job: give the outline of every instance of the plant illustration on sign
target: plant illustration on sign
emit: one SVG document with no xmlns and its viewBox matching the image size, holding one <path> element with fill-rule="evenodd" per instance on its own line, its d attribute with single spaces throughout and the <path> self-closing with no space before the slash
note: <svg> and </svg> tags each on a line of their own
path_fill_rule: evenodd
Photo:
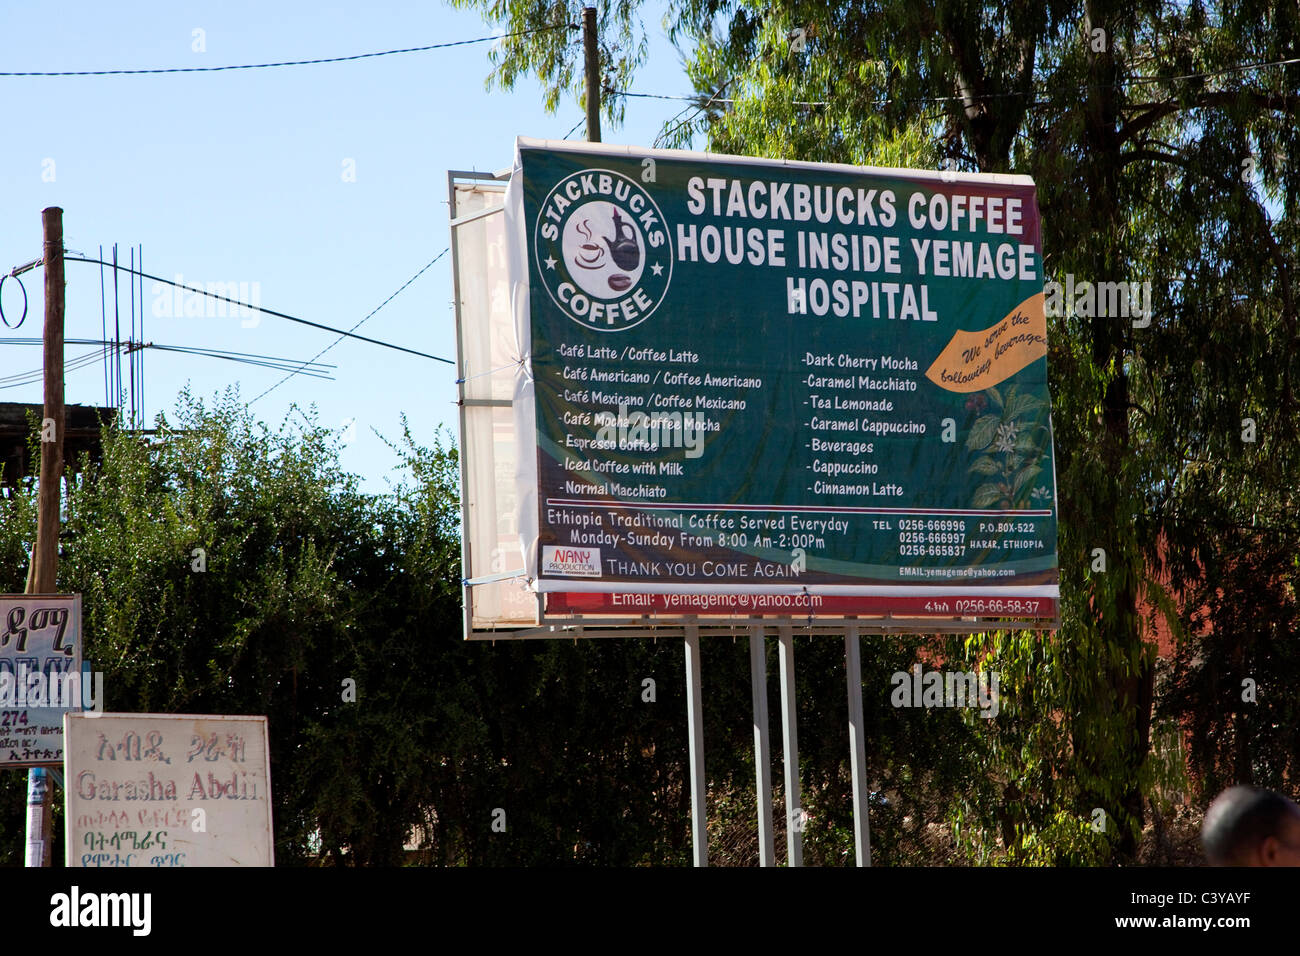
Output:
<svg viewBox="0 0 1300 956">
<path fill-rule="evenodd" d="M 1018 386 L 1012 384 L 1004 397 L 995 386 L 972 397 L 966 404 L 967 410 L 977 415 L 965 445 L 975 456 L 968 470 L 985 479 L 974 491 L 970 505 L 975 508 L 1021 509 L 1052 495 L 1046 485 L 1036 485 L 1035 480 L 1041 472 L 1046 443 L 1050 438 L 1048 425 L 1039 419 L 1048 404 L 1037 396 L 1018 392 Z M 985 414 L 978 414 L 990 407 L 996 410 Z"/>
</svg>

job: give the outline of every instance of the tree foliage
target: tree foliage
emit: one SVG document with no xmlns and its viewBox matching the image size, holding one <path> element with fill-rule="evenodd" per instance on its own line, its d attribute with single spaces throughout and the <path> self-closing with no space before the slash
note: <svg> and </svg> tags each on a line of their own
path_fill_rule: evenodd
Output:
<svg viewBox="0 0 1300 956">
<path fill-rule="evenodd" d="M 1300 38 L 1300 13 L 1293 4 L 1258 0 L 1229 3 L 1097 0 L 869 2 L 674 0 L 663 22 L 684 53 L 698 106 L 666 124 L 658 142 L 679 147 L 701 133 L 715 152 L 818 161 L 1031 174 L 1039 187 L 1046 279 L 1150 284 L 1145 317 L 1096 315 L 1074 300 L 1049 321 L 1049 353 L 1060 516 L 1062 623 L 1054 638 L 996 632 L 967 643 L 1005 666 L 1016 691 L 989 734 L 995 792 L 956 807 L 963 833 L 1000 834 L 1010 860 L 1076 862 L 1133 859 L 1147 804 L 1178 769 L 1151 747 L 1152 720 L 1182 721 L 1205 796 L 1224 781 L 1258 779 L 1295 788 L 1290 688 L 1300 678 L 1294 645 L 1300 419 L 1293 390 L 1300 363 L 1296 298 L 1300 67 L 1292 61 Z M 1155 650 L 1138 608 L 1154 607 L 1183 642 L 1157 709 Z M 1247 677 L 1270 689 L 1268 705 L 1242 704 L 1239 690 Z M 520 49 L 512 67 L 549 77 L 547 62 Z M 1111 823 L 1099 838 L 1088 825 L 1099 808 Z M 515 0 L 511 16 L 541 4 Z M 503 6 L 476 4 L 491 19 Z"/>
<path fill-rule="evenodd" d="M 58 587 L 83 594 L 84 658 L 104 675 L 107 711 L 267 714 L 270 730 L 277 863 L 363 865 L 417 862 L 446 865 L 685 864 L 690 860 L 683 649 L 678 640 L 509 641 L 466 643 L 461 634 L 457 455 L 441 436 L 422 446 L 402 420 L 399 475 L 388 495 L 363 494 L 337 463 L 337 438 L 307 413 L 293 412 L 276 431 L 254 422 L 234 393 L 206 402 L 185 395 L 153 440 L 113 430 L 105 434 L 103 462 L 83 465 L 66 496 Z M 948 802 L 977 775 L 979 752 L 969 744 L 969 718 L 888 706 L 889 673 L 909 667 L 922 647 L 910 640 L 884 643 L 868 660 L 865 685 L 880 692 L 867 714 L 871 773 L 884 793 L 875 851 L 880 862 L 920 860 L 928 824 L 943 823 Z M 853 861 L 841 642 L 801 635 L 797 643 L 807 861 L 834 865 Z M 750 683 L 746 642 L 722 638 L 704 641 L 706 754 L 716 863 L 757 861 Z M 21 590 L 35 527 L 35 479 L 27 479 L 0 501 L 0 590 Z M 0 779 L 0 862 L 21 862 L 25 773 L 11 772 Z M 772 698 L 777 695 L 775 646 L 769 668 Z M 56 800 L 56 839 L 61 841 L 61 800 Z M 505 832 L 492 829 L 497 810 L 504 812 Z M 354 680 L 355 703 L 342 692 Z"/>
</svg>

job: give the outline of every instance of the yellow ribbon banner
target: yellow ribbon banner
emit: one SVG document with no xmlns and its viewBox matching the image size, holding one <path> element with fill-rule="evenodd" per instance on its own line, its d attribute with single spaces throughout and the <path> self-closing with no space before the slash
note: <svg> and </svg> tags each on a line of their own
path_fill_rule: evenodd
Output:
<svg viewBox="0 0 1300 956">
<path fill-rule="evenodd" d="M 1044 293 L 1038 293 L 1020 304 L 995 325 L 981 331 L 958 331 L 925 373 L 932 382 L 949 391 L 961 393 L 976 392 L 998 384 L 1036 360 L 1045 356 L 1047 350 Z"/>
</svg>

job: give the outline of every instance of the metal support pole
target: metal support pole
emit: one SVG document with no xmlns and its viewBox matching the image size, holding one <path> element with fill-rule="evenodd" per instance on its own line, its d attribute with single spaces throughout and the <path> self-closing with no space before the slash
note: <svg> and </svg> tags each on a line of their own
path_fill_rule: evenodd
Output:
<svg viewBox="0 0 1300 956">
<path fill-rule="evenodd" d="M 802 866 L 802 837 L 804 818 L 801 802 L 794 667 L 793 631 L 791 625 L 781 625 L 779 634 L 780 652 L 779 665 L 784 753 L 784 777 L 786 812 L 787 859 L 790 867 Z"/>
<path fill-rule="evenodd" d="M 845 639 L 846 673 L 848 695 L 849 725 L 851 752 L 851 768 L 856 859 L 858 867 L 869 867 L 871 863 L 870 836 L 868 810 L 868 785 L 865 777 L 866 765 L 859 638 L 857 625 L 849 625 Z"/>
<path fill-rule="evenodd" d="M 27 830 L 25 866 L 30 867 L 45 867 L 50 865 L 51 845 L 52 838 L 50 781 L 46 768 L 29 768 L 27 808 Z"/>
<path fill-rule="evenodd" d="M 697 625 L 687 624 L 685 639 L 685 664 L 687 683 L 688 737 L 689 760 L 691 784 L 691 804 L 693 859 L 695 867 L 704 867 L 708 866 L 708 851 L 703 739 L 701 674 L 699 634 Z"/>
<path fill-rule="evenodd" d="M 749 640 L 753 705 L 753 715 L 756 769 L 756 799 L 758 815 L 760 866 L 775 866 L 769 730 L 764 630 L 762 624 L 753 626 Z"/>
</svg>

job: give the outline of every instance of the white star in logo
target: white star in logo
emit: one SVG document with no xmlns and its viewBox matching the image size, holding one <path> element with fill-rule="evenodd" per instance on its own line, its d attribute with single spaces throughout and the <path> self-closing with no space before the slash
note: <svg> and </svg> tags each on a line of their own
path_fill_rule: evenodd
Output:
<svg viewBox="0 0 1300 956">
<path fill-rule="evenodd" d="M 544 260 L 546 267 L 553 271 L 556 265 L 556 261 L 553 257 L 549 257 L 545 260 Z"/>
<path fill-rule="evenodd" d="M 653 273 L 657 276 L 661 275 L 663 268 L 659 263 L 653 263 L 652 268 Z"/>
</svg>

